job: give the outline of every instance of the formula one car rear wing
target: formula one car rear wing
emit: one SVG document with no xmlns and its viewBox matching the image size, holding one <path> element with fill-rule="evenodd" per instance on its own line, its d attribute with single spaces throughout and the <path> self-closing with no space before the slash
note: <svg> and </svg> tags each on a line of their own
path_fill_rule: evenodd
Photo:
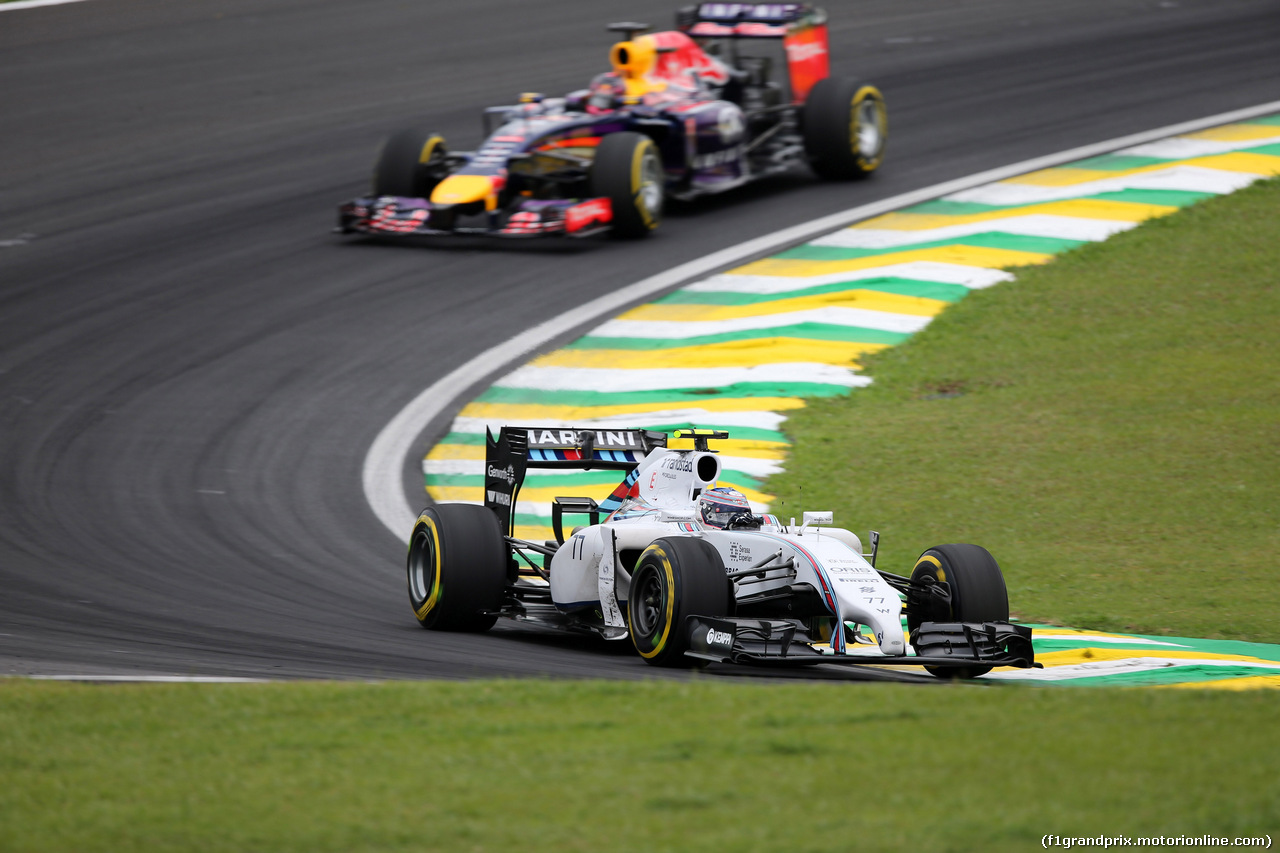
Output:
<svg viewBox="0 0 1280 853">
<path fill-rule="evenodd" d="M 496 437 L 487 429 L 484 504 L 497 515 L 507 534 L 511 535 L 514 526 L 513 511 L 518 493 L 529 469 L 617 470 L 627 472 L 615 493 L 627 491 L 633 483 L 627 481 L 641 461 L 653 448 L 666 446 L 666 433 L 644 430 L 589 430 L 554 427 L 525 427 L 503 426 Z M 611 503 L 585 508 L 562 506 L 559 498 L 552 509 L 557 521 L 561 511 L 611 512 Z"/>
<path fill-rule="evenodd" d="M 823 9 L 802 3 L 702 3 L 680 9 L 676 15 L 677 28 L 703 43 L 713 55 L 728 57 L 733 65 L 753 69 L 760 82 L 770 79 L 790 85 L 785 100 L 797 104 L 804 103 L 813 85 L 829 76 L 827 13 Z M 785 77 L 770 74 L 770 64 L 779 67 L 784 65 L 790 73 Z M 755 49 L 749 46 L 751 42 L 757 42 Z"/>
<path fill-rule="evenodd" d="M 714 2 L 683 7 L 676 12 L 677 28 L 695 35 L 729 35 L 715 27 L 735 28 L 739 25 L 746 25 L 736 35 L 754 36 L 783 35 L 787 28 L 817 22 L 825 22 L 826 14 L 824 10 L 807 3 L 732 3 Z M 779 28 L 778 32 L 771 32 L 758 26 L 748 25 L 765 25 Z M 708 24 L 716 26 L 698 29 L 698 24 Z"/>
</svg>

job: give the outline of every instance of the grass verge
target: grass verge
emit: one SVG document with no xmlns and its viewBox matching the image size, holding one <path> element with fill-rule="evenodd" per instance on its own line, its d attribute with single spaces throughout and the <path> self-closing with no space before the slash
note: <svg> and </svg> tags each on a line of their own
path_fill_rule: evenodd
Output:
<svg viewBox="0 0 1280 853">
<path fill-rule="evenodd" d="M 1274 697 L 1265 691 L 987 689 L 898 685 L 544 682 L 93 686 L 7 681 L 0 688 L 0 849 L 11 851 L 696 850 L 1031 850 L 1043 835 L 1257 835 L 1280 826 L 1273 786 L 1280 732 L 1274 724 Z"/>
<path fill-rule="evenodd" d="M 689 683 L 519 682 L 113 686 L 0 681 L 0 851 L 257 850 L 820 850 L 845 849 L 1026 851 L 1044 836 L 1259 836 L 1280 827 L 1274 784 L 1280 740 L 1270 692 L 755 683 L 702 679 Z M 886 534 L 882 566 L 907 568 L 925 545 L 966 539 L 990 546 L 1007 570 L 1015 611 L 1027 618 L 1098 628 L 1275 641 L 1277 592 L 1267 560 L 1278 548 L 1277 434 L 1280 392 L 1274 353 L 1280 322 L 1280 181 L 1191 209 L 1019 275 L 1019 282 L 973 294 L 919 336 L 873 361 L 874 386 L 841 401 L 818 401 L 787 424 L 798 445 L 788 473 L 769 483 L 789 505 L 835 509 L 844 524 L 871 520 Z"/>
<path fill-rule="evenodd" d="M 1012 611 L 1029 620 L 1108 630 L 1280 643 L 1280 588 L 1270 561 L 1280 549 L 1280 241 L 1280 181 L 1270 180 L 1066 254 L 1046 266 L 1017 269 L 1017 281 L 970 294 L 906 344 L 877 354 L 866 365 L 876 384 L 849 396 L 815 401 L 785 424 L 796 445 L 786 473 L 769 480 L 779 515 L 799 515 L 799 509 L 834 509 L 838 525 L 875 527 L 883 533 L 881 568 L 908 572 L 922 550 L 942 542 L 973 541 L 993 551 L 1006 574 Z"/>
</svg>

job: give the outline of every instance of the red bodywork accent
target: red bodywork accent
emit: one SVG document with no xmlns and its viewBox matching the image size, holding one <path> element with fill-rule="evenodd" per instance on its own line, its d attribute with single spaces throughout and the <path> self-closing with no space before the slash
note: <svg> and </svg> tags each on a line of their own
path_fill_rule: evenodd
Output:
<svg viewBox="0 0 1280 853">
<path fill-rule="evenodd" d="M 570 233 L 576 232 L 592 224 L 608 224 L 612 219 L 612 211 L 610 199 L 602 197 L 585 201 L 567 208 L 565 212 L 565 229 Z"/>
<path fill-rule="evenodd" d="M 717 23 L 704 21 L 696 24 L 689 30 L 690 34 L 696 37 L 724 37 L 734 35 L 734 27 Z"/>
<path fill-rule="evenodd" d="M 397 233 L 408 234 L 425 225 L 429 217 L 429 209 L 418 209 L 399 216 L 393 204 L 389 207 L 377 210 L 367 221 L 367 225 L 371 230 L 389 233 Z"/>
<path fill-rule="evenodd" d="M 744 22 L 731 25 L 713 22 L 704 21 L 696 24 L 689 30 L 689 34 L 695 37 L 731 37 L 735 36 L 750 37 L 776 37 L 785 35 L 787 31 L 786 25 L 776 25 L 759 22 Z"/>
<path fill-rule="evenodd" d="M 699 78 L 717 85 L 724 85 L 729 79 L 727 70 L 721 62 L 705 53 L 687 34 L 677 31 L 665 31 L 648 35 L 660 50 L 656 58 L 653 69 L 648 75 L 651 79 L 664 81 L 692 90 L 697 89 L 692 72 L 696 72 Z"/>
<path fill-rule="evenodd" d="M 782 36 L 787 33 L 787 27 L 756 22 L 745 22 L 735 25 L 734 30 L 735 35 L 754 37 L 771 37 Z"/>
<path fill-rule="evenodd" d="M 597 147 L 600 143 L 602 137 L 596 136 L 585 136 L 581 137 L 573 137 L 549 142 L 539 146 L 537 150 L 544 150 L 562 148 L 584 148 Z"/>
<path fill-rule="evenodd" d="M 506 226 L 501 230 L 503 234 L 518 236 L 530 236 L 544 234 L 553 234 L 563 231 L 564 225 L 561 220 L 544 221 L 539 213 L 530 211 L 519 211 L 511 215 Z"/>
<path fill-rule="evenodd" d="M 828 32 L 826 24 L 821 24 L 791 31 L 783 40 L 788 59 L 794 103 L 804 103 L 813 85 L 829 76 Z"/>
</svg>

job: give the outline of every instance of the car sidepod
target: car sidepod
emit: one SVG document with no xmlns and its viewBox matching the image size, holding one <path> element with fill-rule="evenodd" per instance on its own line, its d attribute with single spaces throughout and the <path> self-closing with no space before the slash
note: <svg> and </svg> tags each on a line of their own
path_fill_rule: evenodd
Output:
<svg viewBox="0 0 1280 853">
<path fill-rule="evenodd" d="M 744 115 L 739 105 L 726 101 L 707 101 L 673 109 L 672 114 L 682 125 L 685 153 L 686 173 L 691 189 L 711 189 L 724 182 L 740 182 L 748 177 L 745 154 L 747 140 Z"/>
<path fill-rule="evenodd" d="M 766 532 L 730 531 L 707 531 L 705 535 L 720 553 L 735 587 L 735 597 L 740 603 L 802 585 L 808 585 L 816 592 L 827 612 L 840 624 L 851 622 L 870 627 L 883 654 L 895 656 L 906 654 L 906 639 L 901 625 L 902 603 L 898 594 L 863 557 L 842 540 L 815 527 L 801 535 Z M 831 639 L 832 651 L 841 655 L 847 651 L 844 631 L 833 631 Z"/>
</svg>

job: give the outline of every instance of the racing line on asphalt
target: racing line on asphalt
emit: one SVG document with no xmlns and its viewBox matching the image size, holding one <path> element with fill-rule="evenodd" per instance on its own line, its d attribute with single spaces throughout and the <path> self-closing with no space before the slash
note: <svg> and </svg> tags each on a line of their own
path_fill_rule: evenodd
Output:
<svg viewBox="0 0 1280 853">
<path fill-rule="evenodd" d="M 269 0 L 179 4 L 150 0 L 98 0 L 0 14 L 6 113 L 21 130 L 0 142 L 0 278 L 6 281 L 0 352 L 4 511 L 0 526 L 0 666 L 6 674 L 178 675 L 279 678 L 689 678 L 685 672 L 657 672 L 634 656 L 510 623 L 484 635 L 424 635 L 405 603 L 403 526 L 391 531 L 370 508 L 361 479 L 370 444 L 409 400 L 476 354 L 611 290 L 787 225 L 1059 150 L 1280 99 L 1277 0 L 1181 0 L 1170 3 L 878 0 L 832 8 L 833 74 L 874 79 L 894 110 L 890 160 L 872 180 L 849 187 L 803 175 L 672 210 L 657 242 L 396 247 L 331 237 L 333 205 L 365 187 L 377 144 L 388 132 L 420 118 L 462 149 L 478 139 L 478 111 L 529 84 L 556 94 L 576 88 L 600 70 L 612 40 L 603 24 L 636 14 L 628 1 L 452 4 Z M 453 410 L 442 412 L 400 460 L 398 503 L 422 501 L 422 457 L 450 427 Z M 802 679 L 935 680 L 869 668 L 806 673 Z M 716 677 L 760 679 L 759 671 L 724 668 Z"/>
<path fill-rule="evenodd" d="M 405 541 L 417 515 L 400 486 L 400 473 L 416 438 L 437 419 L 459 409 L 459 397 L 554 340 L 577 331 L 600 318 L 639 303 L 692 279 L 793 246 L 819 235 L 862 220 L 1002 180 L 1174 136 L 1280 111 L 1280 100 L 1084 146 L 952 180 L 805 222 L 722 250 L 628 285 L 563 313 L 477 355 L 420 392 L 379 433 L 366 454 L 362 472 L 364 495 L 374 513 L 388 530 Z"/>
<path fill-rule="evenodd" d="M 1280 102 L 1272 102 L 1013 164 L 815 219 L 686 263 L 594 300 L 488 350 L 424 390 L 383 429 L 367 454 L 363 472 L 366 497 L 384 526 L 404 537 L 415 518 L 396 477 L 417 437 L 484 379 L 507 373 L 459 412 L 450 431 L 422 461 L 429 495 L 434 499 L 479 502 L 486 430 L 510 423 L 601 428 L 709 426 L 732 430 L 724 449 L 722 481 L 743 491 L 763 513 L 772 497 L 758 490 L 763 480 L 780 469 L 789 444 L 778 430 L 787 410 L 804 406 L 802 397 L 843 394 L 870 381 L 848 366 L 862 354 L 901 342 L 968 291 L 1013 279 L 1002 267 L 1042 263 L 1085 242 L 1099 240 L 1212 195 L 1230 193 L 1264 176 L 1280 174 L 1280 114 Z M 990 678 L 1084 684 L 1193 684 L 1236 688 L 1280 684 L 1280 647 L 1248 643 L 1114 634 L 1044 626 L 1036 631 L 1037 653 L 1046 670 L 997 671 Z M 617 478 L 604 471 L 532 476 L 516 509 L 516 535 L 534 540 L 550 537 L 549 507 L 553 493 L 609 491 Z M 628 306 L 638 306 L 508 374 L 507 368 L 548 344 Z M 645 368 L 615 368 L 640 352 Z M 658 303 L 639 304 L 670 290 Z"/>
</svg>

